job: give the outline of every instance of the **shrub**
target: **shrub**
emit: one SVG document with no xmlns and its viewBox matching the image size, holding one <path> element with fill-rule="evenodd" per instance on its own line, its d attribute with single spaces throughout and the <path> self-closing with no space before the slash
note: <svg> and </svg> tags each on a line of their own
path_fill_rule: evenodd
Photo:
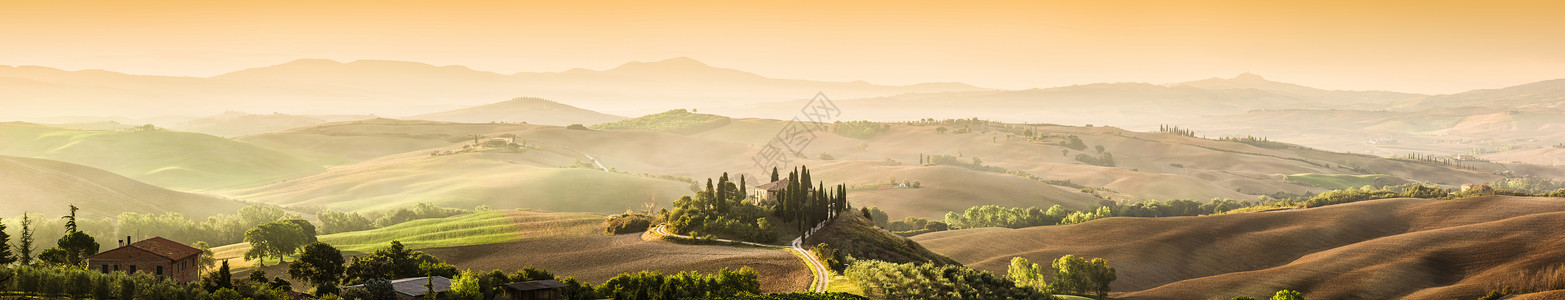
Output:
<svg viewBox="0 0 1565 300">
<path fill-rule="evenodd" d="M 833 131 L 839 135 L 850 138 L 867 139 L 874 137 L 889 127 L 880 124 L 867 121 L 856 121 L 840 122 L 835 123 Z"/>
<path fill-rule="evenodd" d="M 627 213 L 611 216 L 604 223 L 605 229 L 608 234 L 620 234 L 645 232 L 656 223 L 656 217 L 652 215 L 632 212 L 625 212 Z"/>
<path fill-rule="evenodd" d="M 1287 290 L 1278 291 L 1278 292 L 1269 299 L 1273 300 L 1304 300 L 1302 293 L 1295 291 Z"/>
</svg>

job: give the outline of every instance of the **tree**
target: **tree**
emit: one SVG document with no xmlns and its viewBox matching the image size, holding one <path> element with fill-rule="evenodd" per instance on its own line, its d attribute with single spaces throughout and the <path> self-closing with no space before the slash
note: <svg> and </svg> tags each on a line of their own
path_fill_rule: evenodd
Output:
<svg viewBox="0 0 1565 300">
<path fill-rule="evenodd" d="M 32 253 L 35 249 L 33 236 L 34 230 L 32 227 L 33 220 L 30 214 L 24 212 L 21 224 L 22 227 L 16 250 L 18 253 L 20 265 L 31 265 L 33 258 Z"/>
<path fill-rule="evenodd" d="M 1269 299 L 1274 300 L 1304 300 L 1303 294 L 1299 292 L 1290 290 L 1280 290 Z"/>
<path fill-rule="evenodd" d="M 65 224 L 66 234 L 57 241 L 57 247 L 46 250 L 40 255 L 40 259 L 54 265 L 65 265 L 79 267 L 85 265 L 86 258 L 96 254 L 100 247 L 93 237 L 77 230 L 76 215 L 77 207 L 70 205 L 70 215 L 61 217 L 67 220 Z M 48 254 L 46 258 L 43 254 Z"/>
<path fill-rule="evenodd" d="M 204 271 L 211 268 L 216 265 L 215 255 L 208 244 L 204 241 L 197 241 L 192 246 L 202 252 L 198 258 L 197 263 L 199 270 Z"/>
<path fill-rule="evenodd" d="M 48 248 L 39 253 L 38 259 L 46 265 L 53 266 L 63 266 L 71 264 L 69 255 L 65 250 L 58 248 Z"/>
<path fill-rule="evenodd" d="M 12 253 L 10 242 L 10 235 L 6 231 L 6 227 L 2 218 L 0 221 L 0 266 L 8 265 L 17 261 L 18 257 Z"/>
<path fill-rule="evenodd" d="M 413 251 L 406 248 L 398 241 L 392 241 L 390 246 L 377 250 L 375 253 L 353 257 L 350 261 L 345 271 L 346 284 L 364 283 L 374 279 L 383 279 L 387 280 L 421 276 L 455 276 L 457 272 L 453 267 L 432 256 L 419 251 Z"/>
<path fill-rule="evenodd" d="M 252 248 L 244 253 L 244 260 L 259 259 L 259 265 L 264 266 L 264 258 L 269 257 L 276 257 L 281 261 L 286 255 L 291 254 L 308 240 L 303 228 L 293 222 L 279 221 L 260 225 L 246 232 L 244 240 L 250 244 Z"/>
<path fill-rule="evenodd" d="M 294 263 L 289 266 L 288 272 L 290 277 L 313 285 L 317 287 L 317 293 L 333 290 L 336 284 L 341 281 L 345 271 L 344 260 L 339 250 L 328 244 L 315 242 L 301 248 L 299 256 Z"/>
<path fill-rule="evenodd" d="M 317 241 L 317 230 L 315 226 L 306 220 L 298 219 L 290 219 L 281 221 L 297 225 L 301 228 L 304 239 L 304 244 L 313 243 Z M 421 205 L 426 203 L 420 203 Z"/>
<path fill-rule="evenodd" d="M 473 273 L 470 271 L 464 271 L 451 280 L 451 288 L 450 295 L 452 299 L 463 300 L 474 300 L 486 298 L 485 293 L 484 284 L 480 283 L 482 275 Z"/>
<path fill-rule="evenodd" d="M 1092 291 L 1101 299 L 1105 298 L 1109 291 L 1111 282 L 1117 279 L 1116 270 L 1109 266 L 1105 259 L 1100 258 L 1096 258 L 1091 261 L 1091 270 L 1088 275 L 1090 283 L 1092 281 Z"/>
<path fill-rule="evenodd" d="M 233 288 L 232 274 L 227 260 L 223 260 L 218 270 L 210 277 L 214 281 L 216 281 L 216 286 L 220 288 Z"/>
<path fill-rule="evenodd" d="M 1032 263 L 1025 258 L 1019 257 L 1014 257 L 1011 261 L 1007 274 L 1008 279 L 1012 280 L 1018 287 L 1029 287 L 1041 290 L 1046 290 L 1048 286 L 1043 270 L 1039 265 Z"/>
</svg>

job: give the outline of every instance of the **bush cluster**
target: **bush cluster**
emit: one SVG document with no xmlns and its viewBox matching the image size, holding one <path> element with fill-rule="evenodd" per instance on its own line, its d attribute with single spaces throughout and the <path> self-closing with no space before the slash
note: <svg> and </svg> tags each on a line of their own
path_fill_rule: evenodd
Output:
<svg viewBox="0 0 1565 300">
<path fill-rule="evenodd" d="M 864 292 L 877 299 L 1052 299 L 1051 294 L 1034 288 L 1019 286 L 1010 280 L 987 272 L 954 265 L 939 266 L 927 263 L 920 264 L 908 263 L 900 264 L 874 260 L 860 260 L 852 263 L 843 274 L 854 281 Z"/>
</svg>

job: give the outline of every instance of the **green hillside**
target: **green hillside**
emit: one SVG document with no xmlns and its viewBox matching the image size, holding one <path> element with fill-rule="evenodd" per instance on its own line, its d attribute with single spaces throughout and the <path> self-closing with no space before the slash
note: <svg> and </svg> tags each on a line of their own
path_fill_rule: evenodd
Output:
<svg viewBox="0 0 1565 300">
<path fill-rule="evenodd" d="M 492 210 L 478 213 L 443 218 L 421 219 L 369 230 L 321 235 L 318 240 L 344 251 L 355 252 L 367 252 L 386 247 L 390 241 L 398 241 L 411 248 L 424 248 L 492 244 L 540 238 L 602 235 L 603 216 L 590 213 L 569 213 L 517 210 Z M 249 244 L 241 243 L 213 248 L 217 259 L 233 259 L 237 267 L 251 265 L 239 259 L 245 251 L 249 250 Z"/>
<path fill-rule="evenodd" d="M 8 155 L 56 160 L 91 166 L 162 187 L 184 190 L 221 190 L 257 185 L 322 171 L 322 167 L 295 155 L 258 145 L 203 134 L 162 130 L 135 130 L 113 131 L 64 129 L 24 123 L 0 123 L 0 155 Z"/>
<path fill-rule="evenodd" d="M 1389 175 L 1378 174 L 1364 175 L 1328 174 L 1304 173 L 1306 174 L 1293 174 L 1286 177 L 1287 181 L 1328 189 L 1338 189 L 1353 188 L 1365 186 L 1380 186 L 1396 184 L 1395 182 L 1405 182 L 1405 181 Z"/>
<path fill-rule="evenodd" d="M 602 235 L 603 231 L 600 226 L 604 216 L 590 213 L 563 213 L 516 210 L 495 210 L 445 218 L 415 220 L 386 227 L 363 231 L 339 233 L 321 236 L 319 240 L 348 251 L 368 251 L 383 247 L 392 240 L 397 240 L 412 248 L 424 248 L 499 243 L 533 238 Z"/>
</svg>

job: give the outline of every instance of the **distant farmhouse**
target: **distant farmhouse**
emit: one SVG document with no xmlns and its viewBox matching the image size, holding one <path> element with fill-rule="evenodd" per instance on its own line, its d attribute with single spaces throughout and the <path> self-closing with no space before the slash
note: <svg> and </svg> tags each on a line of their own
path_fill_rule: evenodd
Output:
<svg viewBox="0 0 1565 300">
<path fill-rule="evenodd" d="M 552 280 L 538 280 L 536 281 L 531 281 L 512 283 L 506 284 L 502 286 L 505 294 L 497 299 L 520 300 L 561 300 L 565 299 L 561 288 L 568 286 L 558 281 Z"/>
<path fill-rule="evenodd" d="M 787 179 L 782 179 L 780 180 L 755 186 L 756 194 L 753 196 L 768 201 L 776 201 L 779 192 L 788 186 L 789 180 Z"/>
<path fill-rule="evenodd" d="M 139 272 L 149 273 L 159 277 L 167 277 L 182 282 L 191 282 L 198 279 L 198 259 L 202 251 L 192 247 L 159 237 L 155 237 L 145 240 L 127 244 L 131 240 L 128 235 L 125 240 L 119 241 L 119 247 L 114 249 L 103 252 L 88 258 L 89 269 L 95 269 L 103 273 L 122 271 L 128 274 Z"/>
</svg>

